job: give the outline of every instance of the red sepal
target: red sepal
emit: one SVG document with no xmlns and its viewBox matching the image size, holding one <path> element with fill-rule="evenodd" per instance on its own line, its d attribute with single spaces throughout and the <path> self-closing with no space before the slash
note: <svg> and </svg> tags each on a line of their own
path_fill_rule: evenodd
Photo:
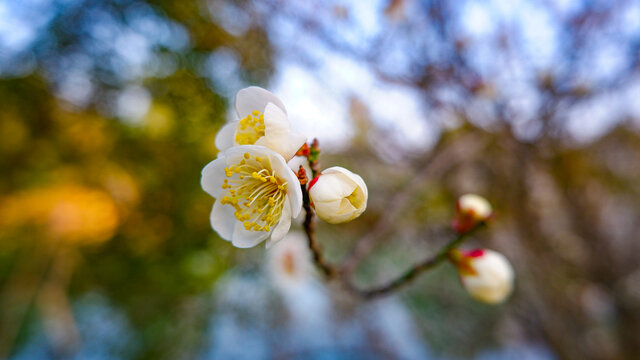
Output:
<svg viewBox="0 0 640 360">
<path fill-rule="evenodd" d="M 317 176 L 309 182 L 308 189 L 308 190 L 312 190 L 311 189 L 315 184 L 318 181 L 319 177 L 323 174 L 320 174 Z"/>
</svg>

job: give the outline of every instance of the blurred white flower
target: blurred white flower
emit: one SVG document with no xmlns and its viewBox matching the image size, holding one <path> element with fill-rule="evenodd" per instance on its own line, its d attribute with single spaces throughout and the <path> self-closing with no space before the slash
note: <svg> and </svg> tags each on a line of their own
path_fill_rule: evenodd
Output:
<svg viewBox="0 0 640 360">
<path fill-rule="evenodd" d="M 301 233 L 297 232 L 292 232 L 268 250 L 268 271 L 275 284 L 282 289 L 298 285 L 311 279 L 313 268 L 311 261 L 311 255 L 305 240 L 305 236 Z"/>
<path fill-rule="evenodd" d="M 211 224 L 221 237 L 232 242 L 234 246 L 242 248 L 252 247 L 268 238 L 267 247 L 284 237 L 290 228 L 292 218 L 298 215 L 302 207 L 302 194 L 297 177 L 291 170 L 282 156 L 266 147 L 253 145 L 242 145 L 229 148 L 215 160 L 206 165 L 202 171 L 201 184 L 204 190 L 216 199 L 210 218 Z"/>
<path fill-rule="evenodd" d="M 478 249 L 468 252 L 463 252 L 455 251 L 453 255 L 453 259 L 456 264 L 462 284 L 471 297 L 481 302 L 489 304 L 495 304 L 503 302 L 511 293 L 513 289 L 514 277 L 514 272 L 511 265 L 504 255 L 494 251 L 486 249 Z"/>
<path fill-rule="evenodd" d="M 253 86 L 242 89 L 236 94 L 235 103 L 235 109 L 239 120 L 230 122 L 221 128 L 216 137 L 215 142 L 216 147 L 221 151 L 237 145 L 259 145 L 264 146 L 282 155 L 287 161 L 291 159 L 306 140 L 305 136 L 291 132 L 290 125 L 284 105 L 278 97 L 263 88 Z"/>
<path fill-rule="evenodd" d="M 346 222 L 356 218 L 365 211 L 368 197 L 368 191 L 366 185 L 361 177 L 342 167 L 332 167 L 323 171 L 320 175 L 309 182 L 308 188 L 311 201 L 315 209 L 316 213 L 321 219 L 334 224 Z"/>
<path fill-rule="evenodd" d="M 485 221 L 491 216 L 492 212 L 492 208 L 490 203 L 484 198 L 478 195 L 474 194 L 465 194 L 458 199 L 458 209 L 460 213 L 464 216 L 468 216 L 472 218 L 476 221 Z"/>
</svg>

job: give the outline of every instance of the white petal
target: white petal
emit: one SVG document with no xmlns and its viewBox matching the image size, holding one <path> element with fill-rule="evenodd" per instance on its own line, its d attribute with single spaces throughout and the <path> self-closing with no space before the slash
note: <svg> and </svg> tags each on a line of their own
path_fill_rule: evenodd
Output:
<svg viewBox="0 0 640 360">
<path fill-rule="evenodd" d="M 287 234 L 290 228 L 291 222 L 291 208 L 289 202 L 286 198 L 285 201 L 282 212 L 281 218 L 279 222 L 274 229 L 271 236 L 266 245 L 268 249 L 271 245 L 280 240 Z"/>
<path fill-rule="evenodd" d="M 201 185 L 204 190 L 208 193 L 215 198 L 219 197 L 223 190 L 221 186 L 226 178 L 225 174 L 224 169 L 227 165 L 226 160 L 223 156 L 212 161 L 205 166 L 202 171 L 201 180 Z"/>
<path fill-rule="evenodd" d="M 235 107 L 238 117 L 241 119 L 256 110 L 263 113 L 268 103 L 272 103 L 279 107 L 286 115 L 286 110 L 284 105 L 281 100 L 272 93 L 262 88 L 253 86 L 252 87 L 248 87 L 241 90 L 236 94 Z"/>
<path fill-rule="evenodd" d="M 336 200 L 349 196 L 356 188 L 357 184 L 341 173 L 333 173 L 325 174 L 324 171 L 309 191 L 311 197 L 314 202 L 324 202 Z"/>
<path fill-rule="evenodd" d="M 347 199 L 338 200 L 327 202 L 314 202 L 314 207 L 316 211 L 316 215 L 326 222 L 333 224 L 342 223 L 356 218 L 363 211 L 358 211 L 351 205 Z"/>
<path fill-rule="evenodd" d="M 233 234 L 232 239 L 232 243 L 235 247 L 242 248 L 250 248 L 255 246 L 267 238 L 271 233 L 264 231 L 254 231 L 246 230 L 243 224 L 239 221 L 235 221 Z"/>
<path fill-rule="evenodd" d="M 265 129 L 265 134 L 270 132 L 279 133 L 284 133 L 288 134 L 290 131 L 290 123 L 285 112 L 280 107 L 273 103 L 267 103 L 264 109 Z"/>
<path fill-rule="evenodd" d="M 234 226 L 237 221 L 234 215 L 234 211 L 235 209 L 231 206 L 224 205 L 219 202 L 221 201 L 216 201 L 213 207 L 210 217 L 210 222 L 212 227 L 219 235 L 219 236 L 228 241 L 231 241 L 233 236 Z"/>
<path fill-rule="evenodd" d="M 331 214 L 331 216 L 332 216 L 337 213 L 339 208 L 340 202 L 340 200 L 332 200 L 334 201 L 318 202 L 313 202 L 316 213 L 319 216 L 326 214 Z M 325 217 L 330 217 L 329 215 L 325 216 L 322 216 L 323 220 L 326 220 Z"/>
<path fill-rule="evenodd" d="M 356 182 L 357 186 L 361 187 L 366 197 L 368 197 L 368 190 L 366 184 L 362 178 L 358 175 L 342 167 L 336 166 L 324 170 L 321 174 L 332 174 L 339 173 L 347 176 L 350 180 Z"/>
<path fill-rule="evenodd" d="M 263 146 L 251 145 L 240 145 L 229 148 L 225 151 L 224 156 L 227 160 L 227 164 L 234 165 L 240 162 L 243 158 L 245 153 L 249 153 L 253 157 L 259 156 L 265 158 L 269 157 L 272 154 L 277 154 Z"/>
<path fill-rule="evenodd" d="M 291 159 L 297 152 L 307 140 L 306 136 L 296 133 L 290 133 L 289 138 L 287 142 L 287 148 L 282 151 L 286 156 L 282 155 L 287 159 Z"/>
<path fill-rule="evenodd" d="M 306 140 L 305 136 L 298 134 L 292 134 L 290 131 L 290 124 L 285 113 L 279 107 L 272 103 L 268 103 L 264 111 L 265 127 L 265 136 L 257 140 L 255 145 L 261 145 L 269 148 L 275 151 L 281 155 L 287 160 L 291 159 Z"/>
<path fill-rule="evenodd" d="M 294 186 L 288 187 L 287 192 L 288 197 L 291 208 L 291 215 L 293 218 L 298 217 L 302 209 L 302 204 L 303 200 L 302 193 L 301 189 L 299 185 L 299 182 L 296 177 L 296 180 L 298 183 Z"/>
<path fill-rule="evenodd" d="M 224 125 L 218 132 L 215 139 L 215 146 L 219 151 L 223 151 L 233 146 L 234 145 L 234 141 L 236 129 L 239 121 L 233 121 Z"/>
</svg>

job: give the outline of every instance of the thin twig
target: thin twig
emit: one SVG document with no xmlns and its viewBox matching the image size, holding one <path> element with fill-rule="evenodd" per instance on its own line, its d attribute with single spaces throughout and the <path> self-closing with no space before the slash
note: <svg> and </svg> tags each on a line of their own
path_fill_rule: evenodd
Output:
<svg viewBox="0 0 640 360">
<path fill-rule="evenodd" d="M 369 289 L 358 289 L 352 282 L 347 279 L 345 279 L 348 289 L 360 296 L 366 299 L 374 298 L 374 297 L 389 293 L 402 286 L 407 284 L 414 279 L 420 274 L 432 268 L 446 260 L 450 251 L 461 245 L 470 235 L 485 223 L 480 223 L 469 231 L 459 234 L 450 242 L 438 251 L 436 255 L 414 266 L 408 270 L 398 278 L 386 284 Z"/>
<path fill-rule="evenodd" d="M 309 249 L 311 250 L 315 264 L 317 265 L 328 278 L 333 278 L 338 272 L 338 268 L 330 264 L 324 259 L 322 252 L 316 238 L 315 231 L 315 224 L 314 213 L 311 207 L 310 197 L 305 184 L 301 184 L 301 188 L 303 196 L 303 207 L 305 211 L 305 220 L 303 226 L 307 236 Z M 317 161 L 315 160 L 309 161 L 309 165 L 312 171 L 312 178 L 318 175 Z M 314 145 L 317 149 L 317 140 L 314 140 Z"/>
<path fill-rule="evenodd" d="M 304 228 L 307 235 L 309 249 L 310 249 L 313 255 L 313 259 L 316 264 L 328 278 L 332 278 L 338 273 L 337 268 L 325 261 L 315 235 L 315 227 L 314 214 L 311 208 L 308 193 L 304 185 L 302 185 L 303 199 L 303 206 L 306 213 L 305 215 Z"/>
</svg>

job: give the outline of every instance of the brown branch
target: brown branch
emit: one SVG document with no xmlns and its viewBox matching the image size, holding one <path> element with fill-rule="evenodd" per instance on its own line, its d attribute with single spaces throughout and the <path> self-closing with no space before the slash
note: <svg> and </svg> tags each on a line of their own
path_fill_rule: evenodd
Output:
<svg viewBox="0 0 640 360">
<path fill-rule="evenodd" d="M 303 207 L 306 213 L 305 216 L 305 220 L 303 225 L 305 232 L 307 235 L 309 249 L 311 250 L 315 264 L 316 264 L 328 278 L 333 278 L 338 272 L 337 268 L 326 261 L 323 256 L 315 235 L 315 227 L 314 214 L 310 204 L 308 193 L 305 186 L 301 185 L 303 193 Z"/>
<path fill-rule="evenodd" d="M 469 231 L 459 234 L 451 241 L 437 252 L 435 256 L 415 265 L 393 281 L 383 285 L 369 289 L 358 289 L 352 282 L 345 278 L 345 282 L 349 290 L 366 299 L 370 299 L 382 295 L 387 294 L 409 283 L 419 275 L 424 272 L 431 269 L 446 260 L 450 251 L 456 248 L 460 245 L 474 232 L 486 223 L 483 222 L 478 224 Z"/>
<path fill-rule="evenodd" d="M 338 273 L 338 269 L 324 259 L 321 249 L 317 241 L 315 233 L 315 224 L 314 213 L 311 207 L 311 203 L 306 186 L 306 180 L 305 184 L 301 184 L 301 188 L 303 196 L 303 207 L 305 211 L 305 220 L 303 225 L 308 241 L 308 246 L 312 253 L 314 262 L 328 278 L 332 278 Z M 309 165 L 312 171 L 312 178 L 318 175 L 317 157 L 317 153 L 309 162 Z M 313 147 L 317 150 L 317 140 L 314 139 Z"/>
</svg>

